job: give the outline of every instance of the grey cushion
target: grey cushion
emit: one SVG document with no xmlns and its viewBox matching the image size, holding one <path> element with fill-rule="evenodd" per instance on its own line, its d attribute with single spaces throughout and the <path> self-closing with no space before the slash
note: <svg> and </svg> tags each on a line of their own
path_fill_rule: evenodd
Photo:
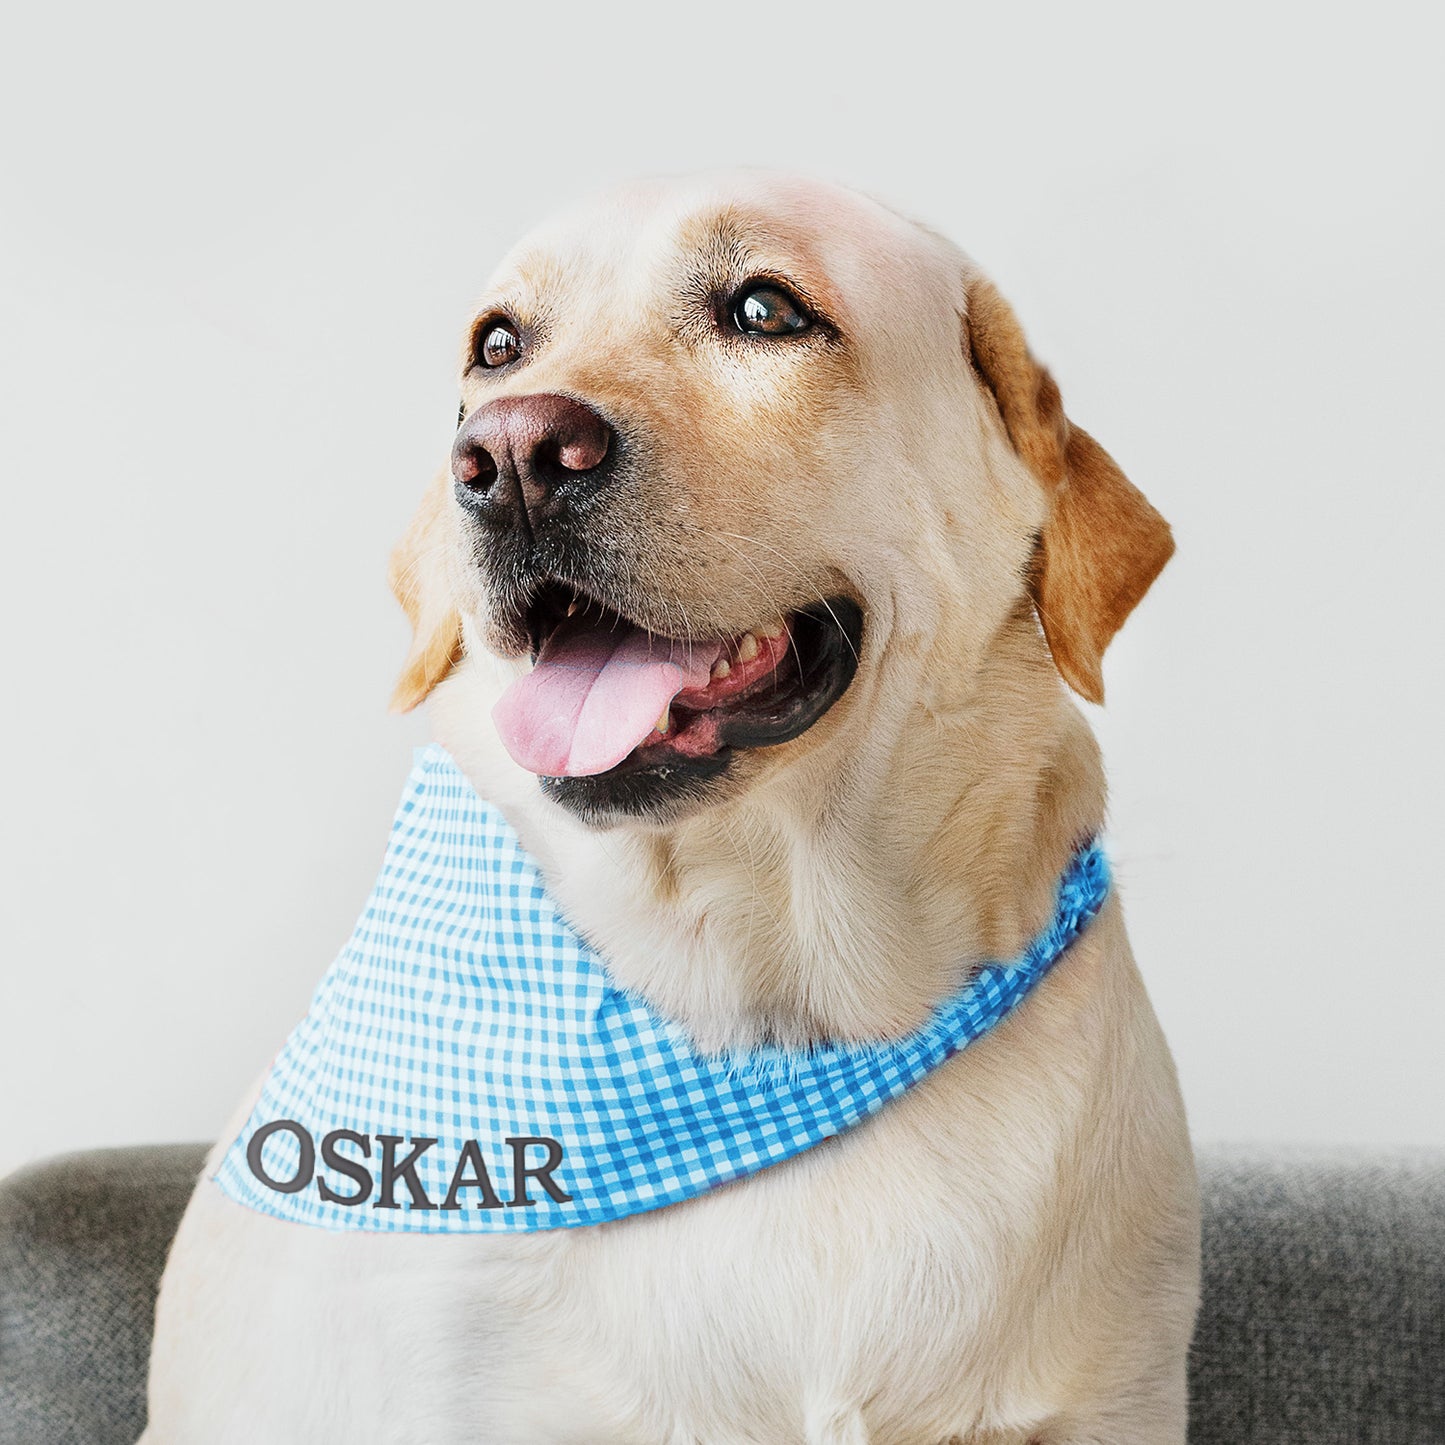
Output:
<svg viewBox="0 0 1445 1445">
<path fill-rule="evenodd" d="M 169 1245 L 203 1162 L 206 1145 L 185 1145 L 103 1150 L 65 1156 L 30 1166 L 0 1181 L 0 1445 L 133 1445 L 145 1422 L 145 1380 L 156 1290 Z"/>
<path fill-rule="evenodd" d="M 1193 1445 L 1445 1445 L 1445 1155 L 1310 1154 L 1214 1149 L 1200 1155 L 1205 1207 L 1205 1298 L 1192 1361 Z M 145 1368 L 155 1291 L 166 1249 L 204 1155 L 204 1145 L 77 1154 L 27 1168 L 0 1183 L 0 1445 L 132 1445 L 143 1425 Z"/>
<path fill-rule="evenodd" d="M 1302 1445 L 1445 1445 L 1445 1155 L 1438 1153 L 1317 1152 L 1209 1149 L 1200 1156 L 1204 1211 L 1204 1289 L 1191 1369 L 1192 1442 Z"/>
</svg>

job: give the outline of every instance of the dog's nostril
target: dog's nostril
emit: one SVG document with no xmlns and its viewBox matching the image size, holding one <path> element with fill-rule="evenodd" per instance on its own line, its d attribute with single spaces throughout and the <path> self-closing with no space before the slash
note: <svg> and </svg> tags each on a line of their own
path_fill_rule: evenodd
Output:
<svg viewBox="0 0 1445 1445">
<path fill-rule="evenodd" d="M 481 493 L 489 492 L 497 480 L 498 468 L 491 454 L 481 447 L 470 447 L 459 452 L 454 461 L 453 474 L 456 481 L 471 491 Z"/>
<path fill-rule="evenodd" d="M 569 472 L 588 472 L 600 466 L 610 447 L 610 430 L 601 423 L 594 427 L 579 428 L 570 435 L 556 438 L 548 449 L 557 465 Z"/>
<path fill-rule="evenodd" d="M 545 486 L 555 486 L 576 475 L 590 472 L 599 466 L 607 454 L 610 438 L 605 432 L 582 435 L 544 437 L 537 445 L 530 460 L 530 470 L 535 480 Z"/>
</svg>

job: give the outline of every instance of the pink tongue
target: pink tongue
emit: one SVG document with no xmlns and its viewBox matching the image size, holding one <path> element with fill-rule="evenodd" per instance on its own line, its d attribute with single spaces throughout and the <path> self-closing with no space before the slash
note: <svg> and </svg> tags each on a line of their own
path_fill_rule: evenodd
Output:
<svg viewBox="0 0 1445 1445">
<path fill-rule="evenodd" d="M 566 624 L 548 640 L 531 672 L 510 685 L 492 711 L 502 742 L 514 760 L 526 770 L 542 776 L 583 776 L 602 772 L 622 761 L 651 732 L 664 709 L 682 689 L 707 686 L 711 666 L 721 654 L 722 642 L 687 644 L 649 633 L 630 624 L 593 622 L 579 625 Z"/>
</svg>

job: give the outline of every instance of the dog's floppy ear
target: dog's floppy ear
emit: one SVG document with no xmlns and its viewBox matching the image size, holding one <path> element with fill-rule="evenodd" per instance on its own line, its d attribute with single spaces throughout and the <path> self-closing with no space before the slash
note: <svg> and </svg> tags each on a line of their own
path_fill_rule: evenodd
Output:
<svg viewBox="0 0 1445 1445">
<path fill-rule="evenodd" d="M 1168 524 L 1129 480 L 1100 445 L 1066 418 L 1055 381 L 1030 353 L 1015 314 L 988 279 L 973 273 L 966 280 L 966 341 L 976 370 L 993 395 L 1013 447 L 1040 480 L 1048 496 L 1049 513 L 1042 530 L 1031 577 L 1033 600 L 1057 668 L 1074 691 L 1096 704 L 1103 701 L 1102 658 L 1107 645 L 1170 558 L 1174 545 Z"/>
<path fill-rule="evenodd" d="M 408 711 L 420 704 L 460 660 L 463 650 L 460 616 L 446 580 L 450 539 L 447 527 L 450 477 L 443 472 L 428 489 L 409 528 L 391 555 L 388 576 L 393 591 L 413 625 L 413 643 L 390 701 L 394 711 Z"/>
</svg>

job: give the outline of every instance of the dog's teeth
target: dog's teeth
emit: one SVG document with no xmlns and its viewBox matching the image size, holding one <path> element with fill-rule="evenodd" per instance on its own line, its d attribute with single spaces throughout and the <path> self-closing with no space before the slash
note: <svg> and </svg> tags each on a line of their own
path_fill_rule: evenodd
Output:
<svg viewBox="0 0 1445 1445">
<path fill-rule="evenodd" d="M 711 668 L 710 675 L 712 680 L 724 679 L 730 674 L 731 666 L 725 657 L 717 661 Z"/>
<path fill-rule="evenodd" d="M 738 644 L 737 653 L 739 660 L 745 662 L 753 660 L 758 655 L 759 645 L 757 637 L 750 631 L 744 634 Z"/>
<path fill-rule="evenodd" d="M 784 621 L 780 618 L 772 621 L 759 629 L 761 635 L 771 640 L 775 640 L 783 635 L 785 628 Z"/>
<path fill-rule="evenodd" d="M 575 598 L 568 603 L 566 611 L 567 618 L 575 615 L 579 608 L 579 603 Z"/>
<path fill-rule="evenodd" d="M 664 708 L 655 726 L 655 730 L 661 734 L 666 734 L 670 726 L 670 705 Z"/>
</svg>

